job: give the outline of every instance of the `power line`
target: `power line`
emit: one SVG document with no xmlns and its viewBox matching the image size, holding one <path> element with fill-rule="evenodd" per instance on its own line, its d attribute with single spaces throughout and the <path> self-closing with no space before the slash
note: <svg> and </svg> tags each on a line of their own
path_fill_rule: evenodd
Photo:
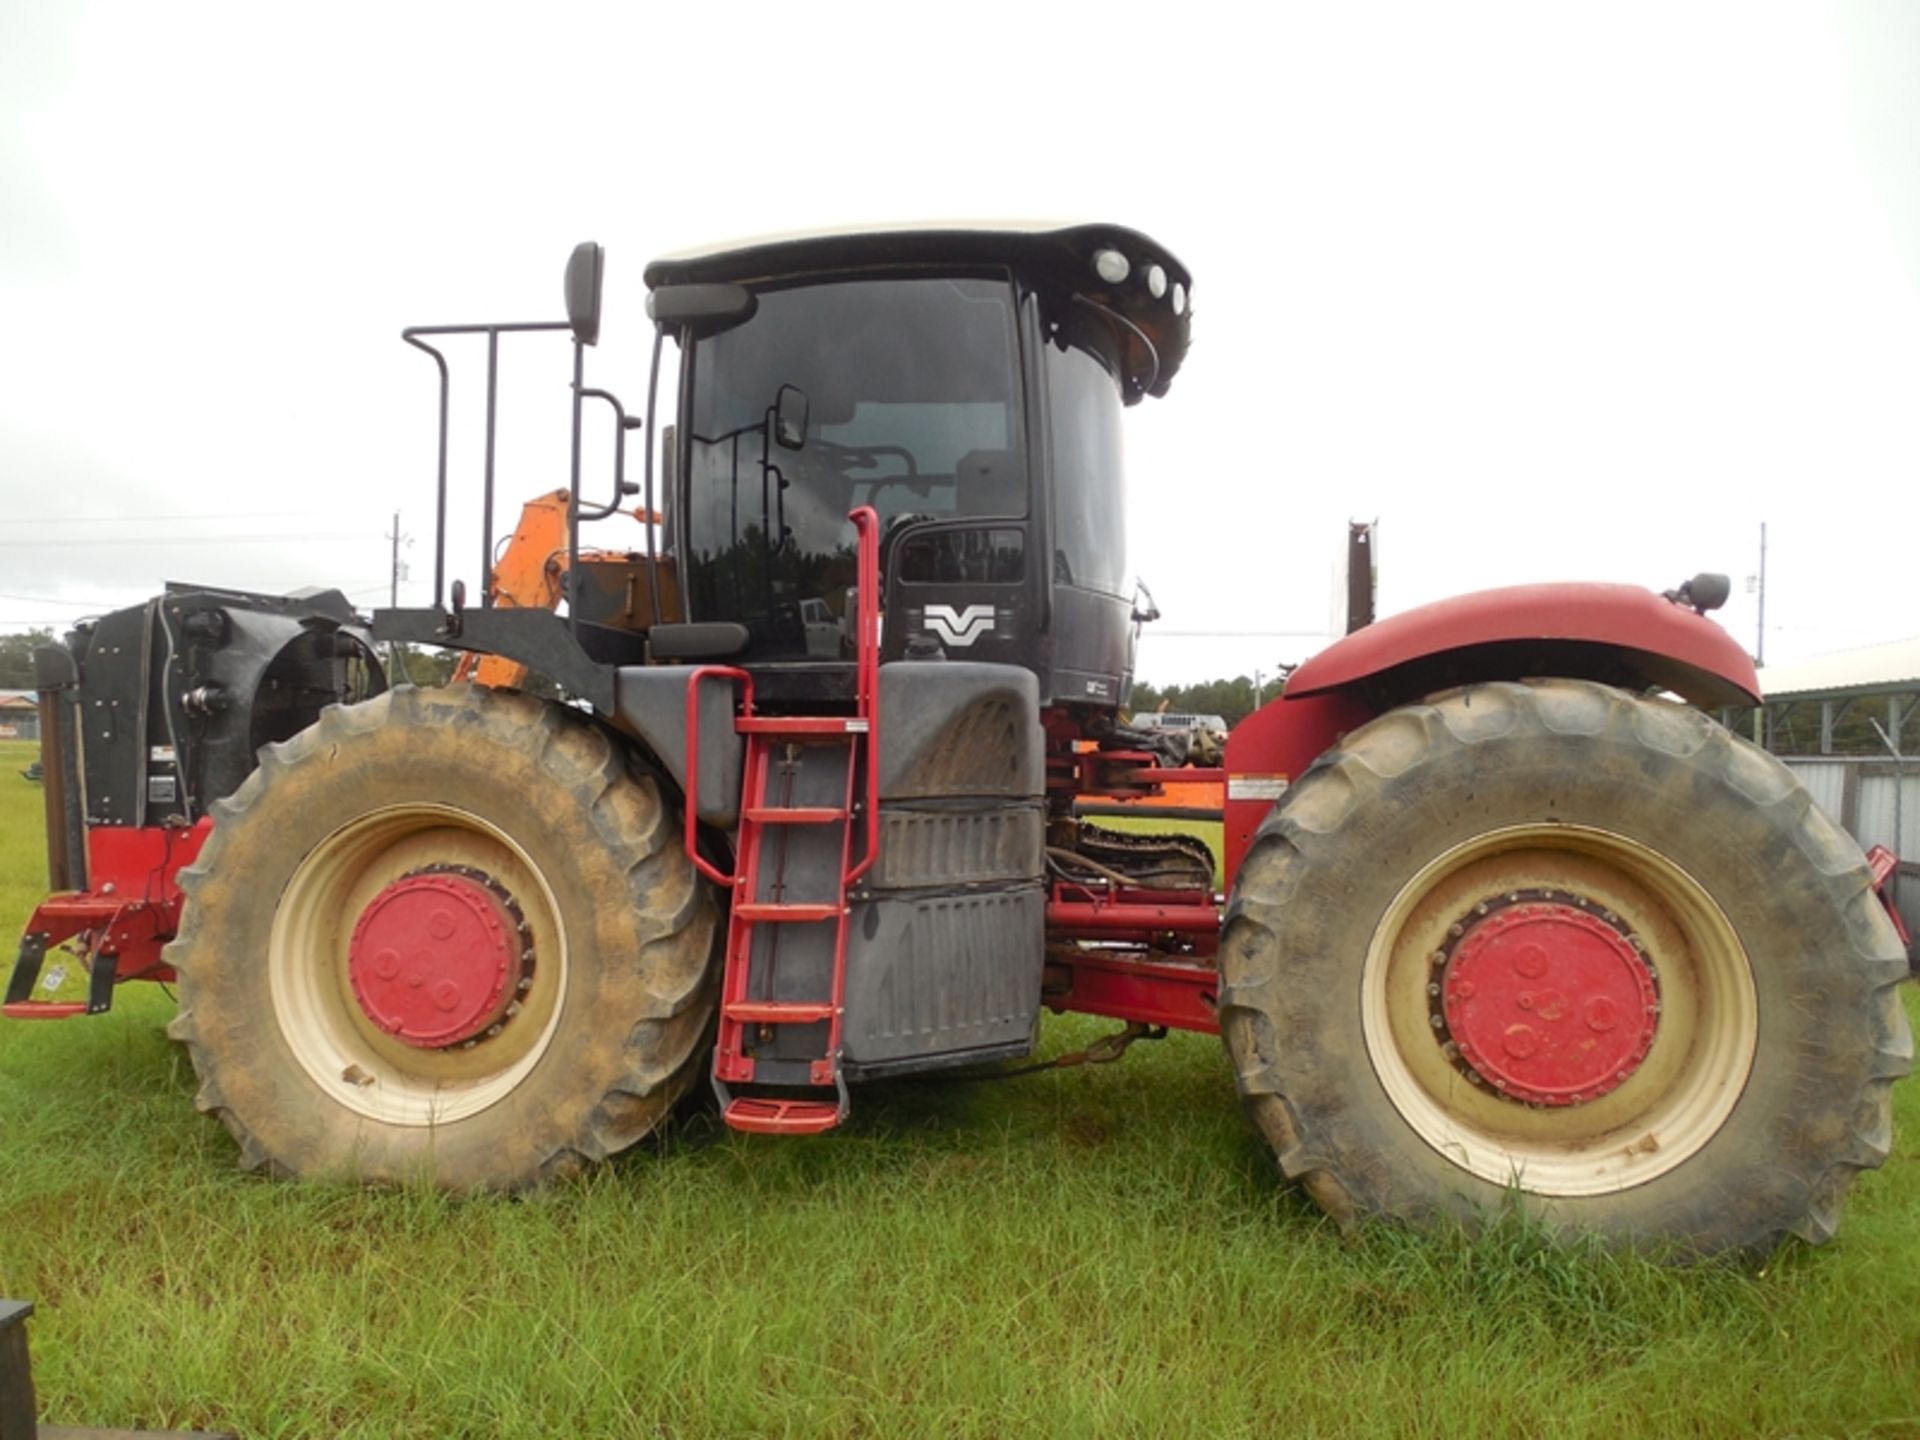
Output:
<svg viewBox="0 0 1920 1440">
<path fill-rule="evenodd" d="M 1192 638 L 1251 639 L 1284 638 L 1325 639 L 1328 633 L 1324 630 L 1309 631 L 1227 630 L 1165 630 L 1155 628 L 1142 630 L 1141 639 L 1176 638 L 1188 639 Z"/>
<path fill-rule="evenodd" d="M 315 518 L 327 512 L 216 512 L 190 515 L 154 515 L 140 514 L 115 516 L 95 515 L 8 517 L 9 523 L 32 524 L 171 523 L 190 521 L 258 519 L 269 518 Z"/>
<path fill-rule="evenodd" d="M 93 547 L 100 546 L 146 546 L 150 547 L 239 543 L 289 543 L 296 544 L 353 542 L 362 543 L 377 537 L 366 532 L 347 532 L 328 534 L 289 533 L 250 535 L 99 537 L 65 540 L 0 540 L 0 547 L 19 548 Z"/>
<path fill-rule="evenodd" d="M 60 605 L 88 609 L 115 608 L 120 602 L 93 600 L 73 600 L 54 597 L 29 596 L 0 593 L 0 600 L 9 600 L 27 603 Z"/>
</svg>

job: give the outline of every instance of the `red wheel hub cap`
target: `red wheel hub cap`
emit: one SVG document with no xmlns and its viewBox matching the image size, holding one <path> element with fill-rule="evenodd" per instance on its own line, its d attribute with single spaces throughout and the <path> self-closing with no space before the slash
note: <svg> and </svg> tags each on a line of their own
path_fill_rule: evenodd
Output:
<svg viewBox="0 0 1920 1440">
<path fill-rule="evenodd" d="M 410 874 L 388 885 L 366 906 L 354 928 L 349 949 L 349 973 L 355 997 L 366 1016 L 384 1032 L 419 1048 L 443 1048 L 478 1037 L 504 1018 L 519 982 L 524 944 L 517 920 L 496 890 L 465 873 L 437 872 Z"/>
<path fill-rule="evenodd" d="M 1645 1059 L 1657 1028 L 1660 1002 L 1653 969 L 1631 935 L 1585 907 L 1559 901 L 1529 900 L 1505 906 L 1472 923 L 1455 945 L 1443 975 L 1441 1005 L 1445 1023 L 1462 1061 L 1497 1091 L 1529 1103 L 1562 1106 L 1592 1101 L 1619 1087 Z"/>
</svg>

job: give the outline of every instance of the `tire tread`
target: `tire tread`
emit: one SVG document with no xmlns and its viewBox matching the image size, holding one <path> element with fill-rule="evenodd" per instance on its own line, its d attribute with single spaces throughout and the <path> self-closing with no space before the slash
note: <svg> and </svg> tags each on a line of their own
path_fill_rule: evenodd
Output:
<svg viewBox="0 0 1920 1440">
<path fill-rule="evenodd" d="M 1821 1115 L 1802 1124 L 1831 1123 L 1846 1139 L 1815 1160 L 1795 1146 L 1790 1205 L 1774 1209 L 1741 1207 L 1708 1249 L 1768 1251 L 1790 1232 L 1816 1245 L 1833 1236 L 1848 1189 L 1859 1172 L 1881 1166 L 1892 1148 L 1892 1084 L 1912 1069 L 1913 1041 L 1897 990 L 1909 965 L 1874 893 L 1857 846 L 1819 810 L 1788 768 L 1687 706 L 1638 698 L 1590 681 L 1544 680 L 1478 685 L 1389 713 L 1355 732 L 1313 763 L 1261 825 L 1236 880 L 1222 938 L 1221 1022 L 1243 1101 L 1287 1179 L 1300 1184 L 1342 1224 L 1377 1215 L 1419 1221 L 1447 1207 L 1382 1173 L 1362 1173 L 1303 1125 L 1297 1091 L 1299 1067 L 1274 1063 L 1291 1040 L 1310 1046 L 1320 1042 L 1311 1021 L 1313 997 L 1286 1004 L 1287 1021 L 1303 1033 L 1283 1034 L 1278 998 L 1290 994 L 1281 931 L 1300 887 L 1326 883 L 1302 842 L 1337 836 L 1383 784 L 1432 759 L 1443 742 L 1471 749 L 1530 725 L 1568 737 L 1607 734 L 1702 767 L 1765 812 L 1774 833 L 1790 837 L 1842 917 L 1857 982 L 1849 993 L 1851 1016 L 1844 1021 L 1858 1082 L 1847 1094 L 1824 1097 Z"/>
<path fill-rule="evenodd" d="M 194 863 L 179 874 L 187 901 L 178 933 L 164 954 L 181 978 L 181 1005 L 167 1032 L 186 1049 L 199 1079 L 195 1107 L 218 1118 L 238 1144 L 241 1169 L 301 1174 L 299 1157 L 272 1155 L 224 1096 L 216 1048 L 206 1043 L 195 1011 L 196 981 L 206 968 L 226 962 L 210 950 L 203 905 L 193 903 L 220 869 L 231 836 L 272 799 L 276 777 L 311 764 L 327 749 L 389 727 L 426 724 L 471 727 L 528 756 L 585 816 L 624 866 L 627 896 L 635 909 L 661 922 L 628 963 L 642 977 L 667 968 L 674 982 L 664 990 L 649 984 L 624 1038 L 619 1072 L 588 1108 L 579 1134 L 559 1137 L 525 1172 L 480 1182 L 482 1188 L 521 1189 L 569 1174 L 629 1147 L 658 1128 L 698 1079 L 707 1050 L 717 985 L 711 945 L 698 946 L 698 931 L 716 915 L 712 898 L 689 864 L 677 867 L 676 889 L 662 891 L 660 857 L 676 837 L 671 812 L 657 778 L 591 722 L 519 692 L 465 685 L 429 690 L 401 687 L 359 705 L 327 707 L 313 726 L 260 752 L 259 765 L 233 795 L 208 807 L 216 825 Z M 678 966 L 646 965 L 647 952 L 682 952 Z M 606 923 L 605 913 L 582 918 L 588 927 Z"/>
</svg>

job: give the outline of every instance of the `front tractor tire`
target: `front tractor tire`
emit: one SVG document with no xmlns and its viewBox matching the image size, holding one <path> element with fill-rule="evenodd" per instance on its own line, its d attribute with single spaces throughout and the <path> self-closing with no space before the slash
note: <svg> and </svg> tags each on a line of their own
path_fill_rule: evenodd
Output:
<svg viewBox="0 0 1920 1440">
<path fill-rule="evenodd" d="M 1337 1218 L 1482 1223 L 1516 1193 L 1548 1228 L 1695 1254 L 1767 1250 L 1789 1232 L 1816 1243 L 1831 1236 L 1853 1175 L 1883 1162 L 1891 1142 L 1891 1083 L 1910 1069 L 1913 1043 L 1896 993 L 1907 963 L 1856 844 L 1826 818 L 1784 766 L 1695 711 L 1584 681 L 1475 685 L 1388 713 L 1346 737 L 1305 773 L 1260 829 L 1236 880 L 1221 947 L 1223 1035 L 1245 1103 L 1285 1171 Z"/>
<path fill-rule="evenodd" d="M 690 866 L 661 786 L 602 731 L 571 711 L 521 694 L 462 686 L 439 690 L 400 689 L 358 706 L 327 709 L 312 728 L 262 752 L 260 766 L 230 799 L 215 806 L 213 834 L 181 881 L 188 897 L 179 935 L 165 953 L 180 976 L 180 1009 L 169 1033 L 186 1045 L 199 1079 L 198 1107 L 219 1117 L 239 1143 L 243 1166 L 285 1175 L 498 1190 L 523 1188 L 624 1149 L 655 1129 L 701 1074 L 714 1006 L 716 902 Z"/>
</svg>

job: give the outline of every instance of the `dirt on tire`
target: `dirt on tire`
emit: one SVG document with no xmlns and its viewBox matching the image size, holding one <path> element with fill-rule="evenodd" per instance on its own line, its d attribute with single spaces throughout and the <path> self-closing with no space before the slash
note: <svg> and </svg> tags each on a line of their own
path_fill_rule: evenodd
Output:
<svg viewBox="0 0 1920 1440">
<path fill-rule="evenodd" d="M 199 1078 L 197 1105 L 226 1124 L 248 1169 L 376 1183 L 423 1182 L 454 1190 L 524 1188 L 615 1153 L 654 1131 L 703 1074 L 717 989 L 718 906 L 683 852 L 676 815 L 660 782 L 617 740 L 576 712 L 523 694 L 467 686 L 397 690 L 357 706 L 329 708 L 309 730 L 261 752 L 260 765 L 235 795 L 215 806 L 212 836 L 181 882 L 188 897 L 180 933 L 165 955 L 180 977 L 180 1010 L 168 1033 L 185 1045 Z M 536 1012 L 460 1053 L 391 1045 L 356 1016 L 343 974 L 350 897 L 440 854 L 507 872 L 531 915 L 541 954 Z"/>
<path fill-rule="evenodd" d="M 1343 739 L 1304 774 L 1263 824 L 1236 879 L 1221 944 L 1223 1036 L 1245 1104 L 1285 1172 L 1337 1218 L 1480 1223 L 1522 1191 L 1528 1210 L 1552 1227 L 1700 1253 L 1768 1250 L 1789 1232 L 1816 1244 L 1832 1235 L 1850 1182 L 1885 1159 L 1891 1144 L 1891 1085 L 1912 1066 L 1912 1039 L 1896 992 L 1908 965 L 1855 842 L 1819 811 L 1785 766 L 1692 709 L 1577 680 L 1473 685 L 1389 712 Z M 1691 1152 L 1640 1182 L 1586 1193 L 1534 1194 L 1520 1165 L 1501 1184 L 1458 1163 L 1415 1126 L 1419 1115 L 1384 1082 L 1380 1042 L 1363 1033 L 1369 956 L 1397 899 L 1442 857 L 1504 827 L 1522 827 L 1548 855 L 1560 826 L 1671 869 L 1722 911 L 1751 984 L 1750 1058 L 1725 1112 Z M 1696 1003 L 1701 1037 L 1735 1004 L 1710 989 Z M 1518 1117 L 1551 1139 L 1554 1117 Z M 1445 1115 L 1448 1093 L 1438 1084 L 1427 1112 Z"/>
</svg>

